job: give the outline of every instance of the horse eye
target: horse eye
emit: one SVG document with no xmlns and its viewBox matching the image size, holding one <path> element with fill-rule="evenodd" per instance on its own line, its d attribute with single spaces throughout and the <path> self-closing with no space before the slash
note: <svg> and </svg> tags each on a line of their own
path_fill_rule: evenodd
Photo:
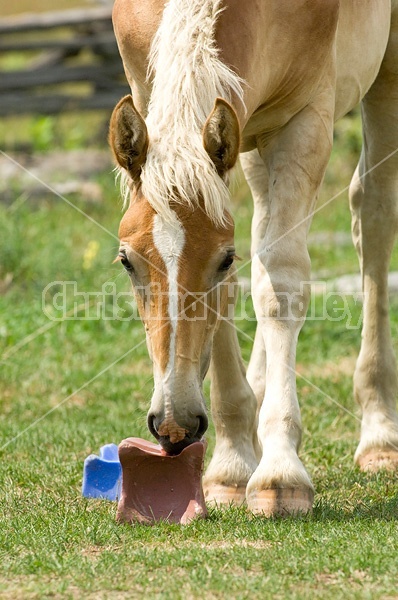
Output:
<svg viewBox="0 0 398 600">
<path fill-rule="evenodd" d="M 134 270 L 131 264 L 124 253 L 120 253 L 119 255 L 120 257 L 120 261 L 123 266 L 127 272 L 133 272 Z"/>
<path fill-rule="evenodd" d="M 234 261 L 235 256 L 233 255 L 235 254 L 228 254 L 221 264 L 219 268 L 219 271 L 223 272 L 228 271 Z"/>
</svg>

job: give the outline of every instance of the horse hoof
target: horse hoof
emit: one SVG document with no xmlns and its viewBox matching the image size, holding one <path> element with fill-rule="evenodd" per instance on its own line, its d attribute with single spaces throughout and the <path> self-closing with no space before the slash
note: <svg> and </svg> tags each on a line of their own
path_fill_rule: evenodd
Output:
<svg viewBox="0 0 398 600">
<path fill-rule="evenodd" d="M 361 470 L 365 472 L 375 473 L 381 470 L 398 471 L 398 451 L 392 450 L 387 450 L 381 451 L 373 450 L 361 456 L 356 460 Z"/>
<path fill-rule="evenodd" d="M 308 514 L 312 512 L 314 493 L 311 489 L 287 488 L 280 488 L 276 489 L 255 490 L 249 494 L 247 500 L 249 509 L 253 514 L 267 517 L 280 516 L 294 516 Z"/>
<path fill-rule="evenodd" d="M 225 507 L 234 506 L 242 506 L 246 501 L 246 486 L 227 486 L 218 484 L 216 485 L 212 485 L 205 489 L 205 500 L 207 504 Z"/>
</svg>

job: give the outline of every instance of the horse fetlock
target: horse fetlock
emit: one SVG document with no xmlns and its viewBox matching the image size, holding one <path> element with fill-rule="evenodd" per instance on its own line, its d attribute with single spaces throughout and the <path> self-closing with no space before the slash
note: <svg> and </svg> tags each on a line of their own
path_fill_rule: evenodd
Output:
<svg viewBox="0 0 398 600">
<path fill-rule="evenodd" d="M 398 414 L 396 408 L 396 375 L 395 368 L 390 370 L 390 378 L 386 372 L 385 377 L 381 379 L 370 374 L 364 369 L 356 369 L 354 381 L 355 397 L 362 409 L 361 437 L 360 442 L 355 454 L 354 461 L 363 471 L 377 471 L 384 468 L 398 470 Z"/>
<path fill-rule="evenodd" d="M 398 391 L 398 376 L 395 355 L 391 343 L 389 333 L 387 338 L 382 339 L 382 354 L 376 355 L 368 344 L 363 343 L 360 354 L 358 358 L 354 374 L 354 388 L 356 399 L 361 406 L 365 407 L 374 403 L 380 395 L 390 400 L 389 404 L 395 405 L 395 402 Z M 373 341 L 377 344 L 377 339 Z"/>
<path fill-rule="evenodd" d="M 263 457 L 248 483 L 248 492 L 256 490 L 286 488 L 308 488 L 313 490 L 313 486 L 309 476 L 298 456 L 292 452 L 290 456 L 280 456 L 271 460 Z"/>
<path fill-rule="evenodd" d="M 203 484 L 206 501 L 211 501 L 221 504 L 229 504 L 232 502 L 240 504 L 244 501 L 245 497 L 247 483 L 255 470 L 258 463 L 252 443 L 249 439 L 244 443 L 232 445 L 226 440 L 222 442 L 218 442 L 211 461 L 206 472 L 203 480 Z"/>
</svg>

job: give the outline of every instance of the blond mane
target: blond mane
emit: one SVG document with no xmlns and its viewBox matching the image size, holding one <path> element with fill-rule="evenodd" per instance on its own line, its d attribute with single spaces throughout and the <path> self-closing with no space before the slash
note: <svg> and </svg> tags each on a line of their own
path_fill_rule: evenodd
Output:
<svg viewBox="0 0 398 600">
<path fill-rule="evenodd" d="M 224 9 L 221 0 L 170 0 L 165 7 L 160 26 L 153 40 L 149 60 L 148 79 L 152 80 L 152 91 L 146 120 L 150 142 L 147 158 L 141 176 L 143 193 L 158 213 L 167 216 L 170 212 L 170 200 L 194 206 L 202 199 L 206 213 L 217 224 L 224 223 L 224 213 L 229 197 L 227 184 L 217 175 L 215 168 L 203 146 L 202 135 L 203 125 L 213 108 L 216 97 L 222 97 L 230 102 L 232 91 L 243 102 L 242 80 L 219 59 L 219 50 L 216 45 L 215 30 L 217 20 Z"/>
</svg>

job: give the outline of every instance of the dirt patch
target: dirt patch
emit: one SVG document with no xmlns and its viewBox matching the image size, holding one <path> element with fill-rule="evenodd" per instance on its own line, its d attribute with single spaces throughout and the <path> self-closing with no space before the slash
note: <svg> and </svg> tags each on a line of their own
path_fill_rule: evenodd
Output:
<svg viewBox="0 0 398 600">
<path fill-rule="evenodd" d="M 230 550 L 237 547 L 254 549 L 261 550 L 268 549 L 274 546 L 270 541 L 264 540 L 257 540 L 237 539 L 233 541 L 219 541 L 209 542 L 200 545 L 201 548 L 206 549 L 213 549 Z"/>
</svg>

